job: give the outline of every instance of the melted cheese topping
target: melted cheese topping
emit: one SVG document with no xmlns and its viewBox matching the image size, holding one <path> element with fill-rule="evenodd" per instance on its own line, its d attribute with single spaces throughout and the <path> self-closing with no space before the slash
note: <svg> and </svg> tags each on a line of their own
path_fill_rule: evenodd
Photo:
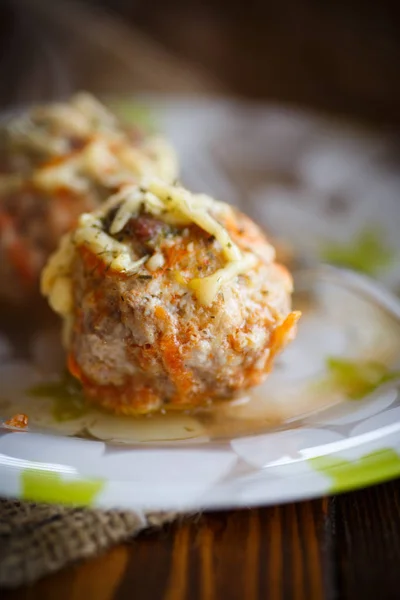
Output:
<svg viewBox="0 0 400 600">
<path fill-rule="evenodd" d="M 259 259 L 253 254 L 247 253 L 241 259 L 230 262 L 225 267 L 218 270 L 212 275 L 207 277 L 192 279 L 187 286 L 194 291 L 200 303 L 206 306 L 210 305 L 214 300 L 221 287 L 232 280 L 237 276 L 252 268 L 258 263 Z"/>
<path fill-rule="evenodd" d="M 49 303 L 53 310 L 64 317 L 68 316 L 71 312 L 73 308 L 73 294 L 71 278 L 71 266 L 75 253 L 75 248 L 72 239 L 72 234 L 70 233 L 62 237 L 57 251 L 53 253 L 42 272 L 41 281 L 41 291 L 48 299 Z"/>
<path fill-rule="evenodd" d="M 144 256 L 137 260 L 133 260 L 125 245 L 118 242 L 103 232 L 101 221 L 94 216 L 89 214 L 81 215 L 77 231 L 64 235 L 57 251 L 53 253 L 42 272 L 41 281 L 41 291 L 48 299 L 50 305 L 55 312 L 66 318 L 73 312 L 73 289 L 71 275 L 71 270 L 77 246 L 88 246 L 92 252 L 101 257 L 102 261 L 112 270 L 132 274 L 138 271 L 143 264 L 149 259 L 148 255 Z"/>
<path fill-rule="evenodd" d="M 216 239 L 222 249 L 227 264 L 211 275 L 203 278 L 197 278 L 185 283 L 194 293 L 200 303 L 208 307 L 215 299 L 221 288 L 239 275 L 254 267 L 260 260 L 255 254 L 248 252 L 244 254 L 231 238 L 226 228 L 221 225 L 213 215 L 228 216 L 231 212 L 229 205 L 216 201 L 206 195 L 195 195 L 180 187 L 170 185 L 160 180 L 153 179 L 139 186 L 135 185 L 127 186 L 114 195 L 94 213 L 81 215 L 76 231 L 64 238 L 59 249 L 51 258 L 43 273 L 42 280 L 42 292 L 49 297 L 50 303 L 55 310 L 65 316 L 71 311 L 70 285 L 66 281 L 70 275 L 73 254 L 77 246 L 86 246 L 112 270 L 133 275 L 146 261 L 150 270 L 158 265 L 154 257 L 144 256 L 138 259 L 133 258 L 129 245 L 115 240 L 112 236 L 121 232 L 131 217 L 136 215 L 142 207 L 148 212 L 169 223 L 183 226 L 194 223 Z M 105 232 L 102 220 L 115 207 L 119 207 L 110 226 L 110 234 Z"/>
<path fill-rule="evenodd" d="M 152 255 L 150 259 L 146 262 L 146 268 L 151 271 L 156 271 L 164 266 L 165 262 L 165 258 L 161 252 L 156 252 L 156 253 Z"/>
<path fill-rule="evenodd" d="M 60 188 L 64 188 L 71 189 L 76 192 L 85 192 L 89 187 L 89 182 L 79 173 L 80 161 L 80 157 L 78 156 L 66 160 L 59 164 L 46 167 L 36 170 L 33 175 L 32 180 L 36 187 L 47 192 L 53 192 Z"/>
<path fill-rule="evenodd" d="M 77 113 L 83 116 L 86 120 L 90 122 L 92 127 L 95 125 L 99 128 L 115 129 L 117 124 L 117 119 L 106 107 L 93 96 L 86 92 L 79 92 L 72 97 L 71 101 L 71 105 L 75 111 Z"/>
<path fill-rule="evenodd" d="M 78 93 L 72 97 L 68 103 L 54 103 L 35 107 L 30 111 L 12 119 L 5 127 L 5 131 L 12 146 L 20 149 L 38 151 L 47 155 L 59 156 L 68 152 L 69 144 L 67 137 L 72 136 L 86 137 L 98 132 L 120 139 L 122 133 L 116 118 L 108 109 L 88 93 Z"/>
<path fill-rule="evenodd" d="M 127 246 L 115 240 L 103 231 L 103 226 L 100 220 L 94 214 L 85 214 L 80 217 L 78 227 L 73 235 L 73 241 L 78 246 L 87 246 L 95 255 L 99 256 L 106 265 L 113 270 L 130 274 L 137 272 L 140 267 L 149 257 L 148 255 L 144 256 L 137 260 L 132 260 L 129 250 Z"/>
<path fill-rule="evenodd" d="M 232 280 L 238 275 L 255 266 L 259 259 L 254 254 L 248 253 L 244 254 L 230 237 L 228 232 L 210 213 L 225 215 L 231 211 L 229 205 L 214 200 L 204 194 L 195 195 L 180 187 L 170 185 L 160 180 L 153 179 L 139 187 L 135 186 L 125 188 L 115 195 L 96 212 L 97 216 L 106 216 L 111 208 L 120 205 L 111 225 L 110 230 L 111 235 L 116 235 L 123 229 L 131 217 L 139 211 L 140 207 L 144 206 L 147 212 L 162 219 L 168 223 L 182 226 L 194 223 L 216 239 L 220 244 L 228 265 L 219 270 L 211 276 L 203 278 L 196 278 L 189 282 L 188 287 L 192 289 L 200 303 L 206 306 L 211 304 L 214 300 L 221 287 Z M 95 243 L 92 232 L 88 238 L 85 231 L 81 237 L 74 239 L 84 239 L 98 255 L 101 246 L 106 247 L 108 240 L 112 240 L 114 251 L 120 250 L 120 263 L 124 268 L 119 269 L 115 259 L 111 264 L 116 270 L 123 270 L 129 259 L 127 247 L 123 244 L 115 242 L 108 234 L 103 233 L 102 238 L 98 236 Z"/>
<path fill-rule="evenodd" d="M 172 181 L 176 178 L 179 168 L 176 153 L 171 151 L 171 146 L 164 138 L 157 136 L 153 137 L 148 137 L 144 144 L 143 150 L 151 159 L 154 165 L 153 172 L 157 173 L 160 178 L 166 181 Z"/>
<path fill-rule="evenodd" d="M 228 261 L 240 261 L 242 258 L 242 254 L 239 248 L 231 239 L 227 231 L 208 211 L 211 209 L 218 213 L 230 211 L 230 206 L 216 201 L 209 202 L 205 199 L 211 200 L 207 196 L 201 195 L 197 196 L 182 188 L 172 186 L 160 181 L 154 180 L 147 185 L 148 190 L 163 201 L 165 209 L 173 216 L 175 212 L 179 218 L 179 213 L 185 217 L 190 222 L 194 223 L 211 235 L 214 236 L 221 246 L 224 254 Z"/>
<path fill-rule="evenodd" d="M 89 94 L 81 93 L 72 97 L 68 103 L 57 103 L 36 107 L 21 116 L 11 120 L 5 127 L 6 138 L 10 151 L 18 150 L 29 155 L 32 150 L 43 154 L 42 161 L 57 158 L 57 164 L 47 164 L 33 171 L 32 180 L 37 188 L 52 194 L 60 188 L 70 189 L 75 192 L 84 193 L 88 191 L 93 183 L 115 188 L 124 184 L 136 182 L 143 177 L 156 176 L 171 182 L 178 176 L 178 162 L 175 152 L 168 142 L 162 138 L 151 136 L 146 138 L 136 146 L 116 117 L 104 106 Z M 70 138 L 76 136 L 84 147 L 71 153 Z M 13 186 L 13 181 L 8 182 L 10 175 L 2 176 L 1 186 Z"/>
<path fill-rule="evenodd" d="M 126 184 L 133 183 L 143 177 L 154 175 L 170 180 L 175 179 L 177 172 L 177 166 L 175 154 L 168 144 L 164 145 L 158 156 L 151 156 L 142 149 L 134 147 L 124 140 L 117 141 L 98 135 L 79 152 L 66 157 L 63 161 L 53 165 L 48 165 L 36 170 L 33 175 L 33 181 L 36 186 L 49 192 L 55 192 L 59 187 L 71 189 L 77 192 L 84 192 L 90 189 L 91 181 L 98 182 L 107 187 L 119 187 Z"/>
</svg>

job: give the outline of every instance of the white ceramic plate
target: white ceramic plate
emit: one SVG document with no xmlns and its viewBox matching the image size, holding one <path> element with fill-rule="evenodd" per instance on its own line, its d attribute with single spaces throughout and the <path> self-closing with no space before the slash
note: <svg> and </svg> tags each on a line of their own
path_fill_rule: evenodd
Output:
<svg viewBox="0 0 400 600">
<path fill-rule="evenodd" d="M 400 475 L 400 303 L 395 296 L 367 277 L 332 268 L 309 269 L 296 277 L 296 303 L 304 312 L 297 340 L 282 356 L 269 380 L 249 397 L 195 414 L 162 415 L 139 419 L 114 417 L 85 406 L 79 399 L 65 398 L 65 388 L 59 386 L 63 361 L 56 330 L 36 331 L 20 343 L 10 334 L 0 334 L 0 417 L 3 422 L 19 411 L 29 415 L 28 431 L 1 430 L 0 437 L 0 495 L 40 501 L 76 503 L 96 506 L 162 510 L 202 509 L 270 504 L 356 488 Z M 183 179 L 192 187 L 242 205 L 277 238 L 291 241 L 283 253 L 289 260 L 312 266 L 326 259 L 363 270 L 396 290 L 400 282 L 398 229 L 400 210 L 397 202 L 400 184 L 392 142 L 316 117 L 271 108 L 246 106 L 223 102 L 170 100 L 150 103 L 158 121 L 177 146 L 183 161 Z"/>
</svg>

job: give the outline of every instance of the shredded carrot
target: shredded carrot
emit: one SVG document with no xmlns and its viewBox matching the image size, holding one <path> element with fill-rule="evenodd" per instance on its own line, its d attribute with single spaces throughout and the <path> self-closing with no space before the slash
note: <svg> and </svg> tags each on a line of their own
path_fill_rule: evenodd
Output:
<svg viewBox="0 0 400 600">
<path fill-rule="evenodd" d="M 175 245 L 175 246 L 163 248 L 163 253 L 166 259 L 166 268 L 172 268 L 175 266 L 180 265 L 183 259 L 188 255 L 188 251 L 186 246 L 181 246 Z"/>
<path fill-rule="evenodd" d="M 81 370 L 72 352 L 68 354 L 67 361 L 67 365 L 68 369 L 72 376 L 81 381 L 82 375 Z"/>
<path fill-rule="evenodd" d="M 281 324 L 276 327 L 271 336 L 269 357 L 267 363 L 266 370 L 269 371 L 277 354 L 283 349 L 290 340 L 293 335 L 294 337 L 296 325 L 301 315 L 301 311 L 292 311 Z"/>
<path fill-rule="evenodd" d="M 51 157 L 40 165 L 40 168 L 49 168 L 64 164 L 69 162 L 73 157 L 77 155 L 81 152 L 82 148 L 80 148 L 70 152 L 66 154 Z M 88 144 L 90 139 L 84 144 L 84 146 Z"/>
<path fill-rule="evenodd" d="M 22 413 L 21 414 L 17 414 L 12 417 L 6 421 L 5 422 L 5 426 L 21 429 L 25 429 L 28 425 L 28 416 Z"/>
<path fill-rule="evenodd" d="M 3 212 L 0 215 L 0 232 L 4 240 L 8 240 L 5 242 L 7 253 L 12 264 L 25 282 L 30 284 L 35 278 L 35 272 L 30 261 L 30 251 L 28 246 L 23 241 L 19 235 L 16 228 L 14 219 L 9 215 Z"/>
<path fill-rule="evenodd" d="M 164 365 L 169 373 L 177 389 L 180 394 L 188 394 L 193 387 L 193 377 L 190 371 L 186 370 L 181 354 L 179 344 L 175 336 L 171 334 L 163 335 L 160 342 L 161 353 Z"/>
<path fill-rule="evenodd" d="M 161 357 L 165 368 L 170 376 L 177 390 L 177 398 L 187 401 L 187 395 L 194 389 L 194 382 L 192 373 L 186 369 L 181 353 L 179 342 L 171 331 L 172 327 L 171 318 L 167 311 L 161 306 L 155 307 L 155 316 L 169 326 L 170 332 L 162 332 L 159 344 L 161 353 Z"/>
<path fill-rule="evenodd" d="M 108 269 L 106 264 L 97 256 L 90 250 L 85 246 L 83 245 L 78 247 L 79 253 L 80 253 L 86 268 L 93 274 L 96 272 L 96 275 L 101 276 L 106 274 Z"/>
<path fill-rule="evenodd" d="M 155 311 L 155 316 L 159 319 L 163 321 L 167 321 L 168 319 L 168 315 L 166 310 L 161 306 L 156 306 Z"/>
<path fill-rule="evenodd" d="M 35 278 L 35 273 L 33 268 L 28 259 L 29 255 L 29 249 L 23 244 L 21 240 L 16 240 L 9 248 L 9 256 L 11 261 L 24 280 L 28 283 L 32 282 Z"/>
</svg>

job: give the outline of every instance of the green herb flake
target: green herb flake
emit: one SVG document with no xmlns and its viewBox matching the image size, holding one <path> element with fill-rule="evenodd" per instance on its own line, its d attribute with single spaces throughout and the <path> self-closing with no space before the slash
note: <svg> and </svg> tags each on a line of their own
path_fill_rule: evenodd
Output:
<svg viewBox="0 0 400 600">
<path fill-rule="evenodd" d="M 138 274 L 137 279 L 142 280 L 151 280 L 153 277 L 150 275 L 139 275 Z"/>
</svg>

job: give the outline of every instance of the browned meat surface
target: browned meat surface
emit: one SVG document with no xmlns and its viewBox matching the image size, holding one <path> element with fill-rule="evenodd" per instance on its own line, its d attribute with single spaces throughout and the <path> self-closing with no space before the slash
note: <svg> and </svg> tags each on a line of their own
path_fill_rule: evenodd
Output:
<svg viewBox="0 0 400 600">
<path fill-rule="evenodd" d="M 66 244 L 70 256 L 68 268 L 59 261 L 57 270 L 66 275 L 72 295 L 70 302 L 61 301 L 51 294 L 56 288 L 55 264 L 48 267 L 43 280 L 43 288 L 53 304 L 66 319 L 70 372 L 81 381 L 87 395 L 93 401 L 115 412 L 125 414 L 145 413 L 162 408 L 171 409 L 184 409 L 231 397 L 243 390 L 259 383 L 267 376 L 275 355 L 294 334 L 298 313 L 290 313 L 291 277 L 285 268 L 275 263 L 273 249 L 257 226 L 242 214 L 229 208 L 214 212 L 212 204 L 208 211 L 224 228 L 241 253 L 253 259 L 251 265 L 218 289 L 211 301 L 203 302 L 192 281 L 201 282 L 226 266 L 226 258 L 221 243 L 196 223 L 168 223 L 169 218 L 148 213 L 143 205 L 131 215 L 117 234 L 112 235 L 112 224 L 121 205 L 114 205 L 101 219 L 100 231 L 127 251 L 132 261 L 143 260 L 133 273 L 120 270 L 104 258 L 106 254 L 76 234 Z M 54 261 L 66 256 L 64 249 Z"/>
</svg>

